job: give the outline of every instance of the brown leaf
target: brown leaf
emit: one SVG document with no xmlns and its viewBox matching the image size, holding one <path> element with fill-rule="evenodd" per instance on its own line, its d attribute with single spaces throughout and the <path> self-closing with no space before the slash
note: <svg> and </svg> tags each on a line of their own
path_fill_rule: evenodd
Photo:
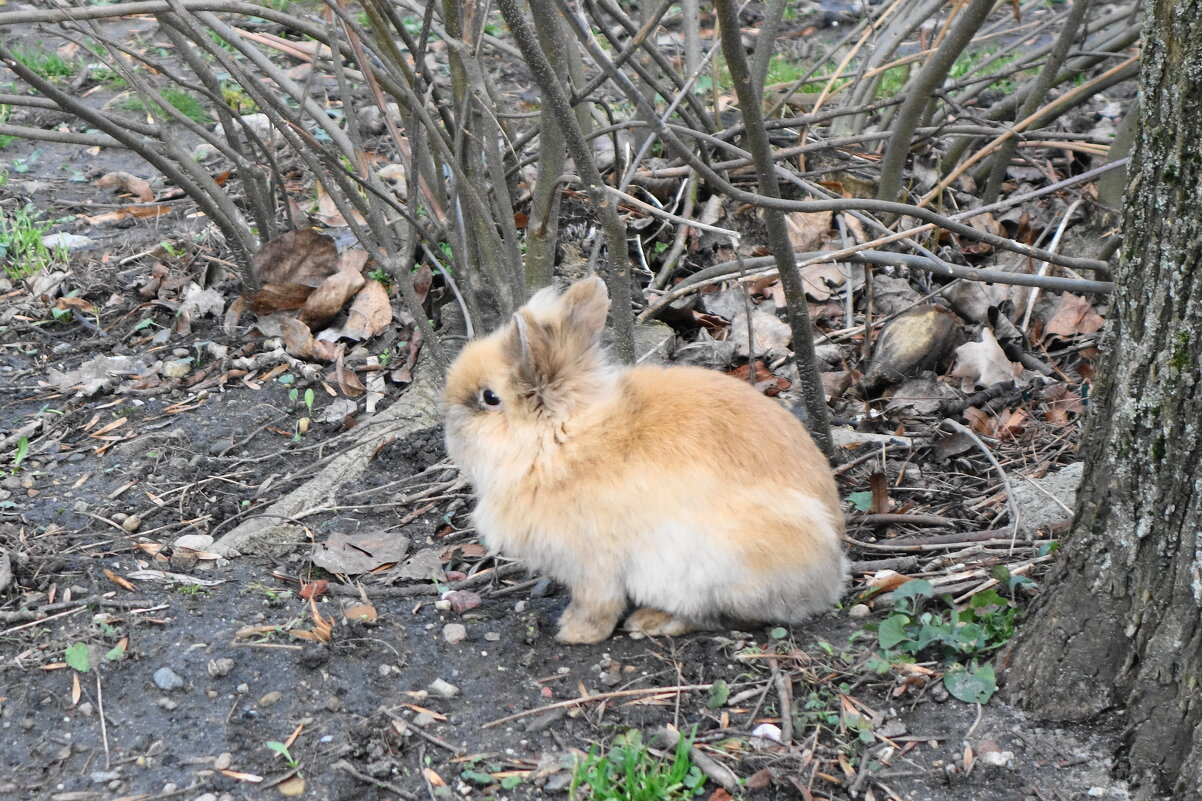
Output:
<svg viewBox="0 0 1202 801">
<path fill-rule="evenodd" d="M 301 308 L 309 297 L 314 291 L 312 287 L 297 283 L 286 282 L 280 283 L 265 284 L 255 293 L 244 296 L 246 305 L 256 314 L 261 315 L 269 314 L 275 311 L 297 309 Z"/>
<path fill-rule="evenodd" d="M 86 216 L 82 218 L 91 225 L 97 226 L 121 221 L 131 217 L 136 218 L 147 218 L 165 215 L 173 211 L 174 207 L 165 205 L 155 205 L 153 206 L 132 206 L 93 216 Z"/>
<path fill-rule="evenodd" d="M 369 279 L 356 295 L 349 311 L 347 321 L 343 328 L 343 335 L 354 339 L 361 340 L 380 335 L 388 328 L 392 321 L 392 309 L 387 290 L 379 281 Z"/>
<path fill-rule="evenodd" d="M 136 591 L 135 586 L 125 578 L 114 573 L 108 569 L 104 569 L 103 574 L 111 581 L 126 590 L 132 592 Z"/>
<path fill-rule="evenodd" d="M 303 323 L 293 318 L 287 317 L 280 319 L 281 337 L 286 351 L 295 358 L 308 360 L 313 359 L 324 361 L 334 361 L 337 356 L 337 347 L 332 343 L 320 341 L 314 338 L 309 328 Z"/>
<path fill-rule="evenodd" d="M 317 209 L 313 216 L 317 220 L 329 227 L 334 228 L 347 226 L 348 222 L 344 216 L 339 210 L 332 196 L 327 192 L 323 183 L 317 182 Z M 366 222 L 359 210 L 351 209 L 356 222 L 362 224 Z"/>
<path fill-rule="evenodd" d="M 789 240 L 795 251 L 811 251 L 820 250 L 831 228 L 833 216 L 833 211 L 811 212 L 792 212 L 786 216 L 786 222 L 788 229 Z"/>
<path fill-rule="evenodd" d="M 340 312 L 345 303 L 363 287 L 366 280 L 361 272 L 368 258 L 368 254 L 363 249 L 353 249 L 345 252 L 339 257 L 336 272 L 324 280 L 302 305 L 297 318 L 315 330 L 331 320 Z"/>
<path fill-rule="evenodd" d="M 96 181 L 95 185 L 101 188 L 118 188 L 136 197 L 139 201 L 148 203 L 154 201 L 154 194 L 147 180 L 126 172 L 111 172 L 104 175 Z"/>
<path fill-rule="evenodd" d="M 1059 303 L 1055 311 L 1044 327 L 1043 335 L 1045 340 L 1050 338 L 1069 339 L 1082 335 L 1094 334 L 1102 328 L 1105 320 L 1095 312 L 1091 304 L 1084 297 L 1065 292 L 1061 295 Z"/>
<path fill-rule="evenodd" d="M 300 590 L 298 594 L 301 598 L 306 600 L 326 594 L 329 581 L 322 579 L 310 582 L 303 582 Z"/>
<path fill-rule="evenodd" d="M 919 374 L 924 370 L 933 368 L 944 359 L 959 337 L 957 318 L 941 306 L 927 305 L 918 307 L 900 315 L 886 325 L 877 338 L 870 363 L 864 373 L 863 384 L 865 391 L 872 392 L 885 386 Z"/>
<path fill-rule="evenodd" d="M 847 279 L 837 263 L 826 262 L 807 266 L 800 271 L 806 296 L 812 300 L 820 302 L 828 300 L 837 290 L 846 284 Z"/>
<path fill-rule="evenodd" d="M 431 286 L 433 277 L 431 269 L 428 264 L 422 264 L 420 268 L 413 274 L 412 279 L 413 288 L 419 302 L 424 304 L 426 297 Z"/>
<path fill-rule="evenodd" d="M 379 565 L 400 562 L 408 552 L 409 539 L 403 536 L 390 534 L 377 530 L 359 534 L 331 533 L 326 541 L 317 545 L 312 557 L 314 564 L 332 573 L 355 575 L 369 572 Z"/>
<path fill-rule="evenodd" d="M 343 612 L 345 618 L 351 621 L 358 621 L 373 622 L 378 619 L 378 613 L 374 606 L 364 603 L 360 603 L 344 607 Z"/>
<path fill-rule="evenodd" d="M 335 377 L 341 391 L 348 397 L 358 397 L 365 393 L 366 389 L 356 373 L 346 365 L 343 356 L 343 348 L 339 346 L 335 359 Z"/>
<path fill-rule="evenodd" d="M 337 271 L 338 255 L 333 239 L 308 228 L 288 232 L 266 244 L 255 256 L 253 266 L 263 284 L 293 283 L 315 288 Z"/>
</svg>

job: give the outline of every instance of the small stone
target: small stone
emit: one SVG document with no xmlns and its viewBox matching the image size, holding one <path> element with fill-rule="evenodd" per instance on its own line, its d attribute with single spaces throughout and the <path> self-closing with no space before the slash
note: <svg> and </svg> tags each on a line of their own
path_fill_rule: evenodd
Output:
<svg viewBox="0 0 1202 801">
<path fill-rule="evenodd" d="M 229 674 L 235 666 L 235 661 L 231 658 L 218 658 L 209 661 L 207 669 L 210 677 L 216 678 L 220 678 Z"/>
<path fill-rule="evenodd" d="M 1012 751 L 990 751 L 978 755 L 977 762 L 983 765 L 1001 768 L 1008 768 L 1012 766 L 1014 755 Z"/>
<path fill-rule="evenodd" d="M 242 683 L 237 686 L 236 691 L 240 694 L 245 694 L 249 692 L 249 687 L 247 683 Z"/>
<path fill-rule="evenodd" d="M 88 511 L 90 505 L 85 501 L 81 499 L 76 501 L 73 506 L 73 511 L 78 514 L 82 514 Z"/>
<path fill-rule="evenodd" d="M 205 551 L 214 542 L 214 538 L 210 535 L 206 534 L 186 534 L 177 538 L 174 542 L 175 547 L 186 548 L 197 551 Z"/>
<path fill-rule="evenodd" d="M 451 611 L 457 614 L 461 614 L 479 606 L 481 602 L 481 597 L 477 594 L 473 592 L 465 590 L 457 590 L 444 595 L 443 600 L 449 602 Z"/>
<path fill-rule="evenodd" d="M 520 600 L 515 603 L 514 607 L 514 611 L 519 613 L 524 611 L 526 609 L 527 603 L 525 600 Z"/>
<path fill-rule="evenodd" d="M 232 754 L 229 752 L 223 752 L 216 757 L 214 761 L 214 768 L 217 770 L 225 770 L 229 768 L 232 763 Z"/>
<path fill-rule="evenodd" d="M 93 706 L 90 702 L 84 701 L 77 708 L 80 713 L 86 717 L 92 717 L 95 711 Z"/>
<path fill-rule="evenodd" d="M 166 711 L 175 711 L 178 707 L 177 703 L 169 698 L 164 697 L 157 700 L 157 705 Z"/>
<path fill-rule="evenodd" d="M 434 680 L 428 687 L 429 692 L 433 695 L 441 698 L 448 699 L 452 698 L 458 695 L 460 691 L 458 687 L 440 678 Z"/>
<path fill-rule="evenodd" d="M 65 232 L 42 236 L 42 244 L 51 251 L 55 251 L 61 248 L 70 251 L 76 251 L 91 248 L 97 243 L 89 237 Z"/>
<path fill-rule="evenodd" d="M 278 691 L 272 691 L 259 698 L 259 707 L 269 707 L 279 702 L 282 697 L 282 693 Z"/>
<path fill-rule="evenodd" d="M 497 632 L 487 632 L 483 635 L 485 640 L 491 642 L 496 642 L 501 640 L 501 634 Z"/>
<path fill-rule="evenodd" d="M 208 449 L 209 455 L 217 456 L 234 446 L 234 441 L 231 439 L 225 438 L 223 439 L 219 439 L 211 443 Z"/>
<path fill-rule="evenodd" d="M 155 671 L 152 677 L 154 684 L 160 689 L 168 692 L 178 689 L 183 688 L 185 683 L 181 677 L 168 667 L 162 667 Z"/>
<path fill-rule="evenodd" d="M 166 377 L 171 378 L 181 378 L 186 376 L 191 372 L 192 368 L 191 360 L 187 359 L 178 359 L 165 362 L 159 371 Z"/>
<path fill-rule="evenodd" d="M 445 641 L 451 644 L 456 644 L 461 642 L 466 639 L 467 633 L 465 625 L 457 623 L 450 623 L 443 626 L 442 634 Z"/>
<path fill-rule="evenodd" d="M 866 604 L 858 603 L 848 609 L 848 616 L 852 618 L 865 618 L 870 612 L 869 608 Z"/>
<path fill-rule="evenodd" d="M 217 795 L 211 792 L 202 794 L 196 797 L 193 801 L 217 801 Z"/>
<path fill-rule="evenodd" d="M 419 712 L 411 721 L 413 725 L 421 728 L 425 728 L 431 726 L 436 722 L 436 718 L 429 712 Z"/>
<path fill-rule="evenodd" d="M 139 529 L 142 521 L 139 515 L 134 514 L 129 516 L 121 523 L 122 527 L 126 532 L 133 533 Z"/>
<path fill-rule="evenodd" d="M 174 794 L 178 790 L 178 785 L 172 782 L 169 782 L 164 784 L 161 790 L 161 794 L 164 795 Z"/>
<path fill-rule="evenodd" d="M 537 582 L 530 592 L 531 597 L 538 598 L 545 597 L 550 594 L 551 582 L 549 578 L 544 577 Z"/>
<path fill-rule="evenodd" d="M 435 609 L 439 611 L 451 611 L 451 601 L 443 599 L 440 599 L 436 601 L 435 600 L 434 605 Z"/>
<path fill-rule="evenodd" d="M 177 347 L 172 350 L 172 354 L 178 358 L 186 358 L 191 354 L 187 348 Z"/>
</svg>

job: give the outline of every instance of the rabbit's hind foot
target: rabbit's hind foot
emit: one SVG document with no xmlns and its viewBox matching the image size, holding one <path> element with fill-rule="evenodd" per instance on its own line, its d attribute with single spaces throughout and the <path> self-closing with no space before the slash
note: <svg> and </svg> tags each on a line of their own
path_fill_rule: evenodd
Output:
<svg viewBox="0 0 1202 801">
<path fill-rule="evenodd" d="M 623 628 L 631 634 L 632 638 L 663 636 L 675 637 L 693 630 L 698 626 L 692 621 L 678 617 L 666 612 L 648 607 L 643 607 L 636 610 L 626 619 Z"/>
<path fill-rule="evenodd" d="M 590 604 L 581 601 L 578 597 L 574 597 L 561 617 L 556 638 L 559 642 L 567 644 L 588 644 L 602 641 L 611 635 L 625 605 L 624 599 L 619 601 L 609 601 Z"/>
</svg>

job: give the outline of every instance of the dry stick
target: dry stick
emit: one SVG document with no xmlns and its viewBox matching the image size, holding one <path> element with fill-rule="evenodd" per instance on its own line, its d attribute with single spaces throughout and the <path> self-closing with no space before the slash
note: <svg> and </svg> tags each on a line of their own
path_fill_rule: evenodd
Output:
<svg viewBox="0 0 1202 801">
<path fill-rule="evenodd" d="M 332 766 L 335 770 L 343 772 L 356 779 L 366 784 L 385 789 L 408 801 L 417 801 L 417 795 L 392 783 L 361 772 L 344 760 L 340 760 Z M 430 797 L 434 797 L 432 792 Z"/>
<path fill-rule="evenodd" d="M 769 657 L 769 665 L 771 670 L 773 683 L 778 695 L 780 718 L 781 741 L 788 747 L 793 745 L 792 697 L 791 681 L 780 669 L 777 657 Z"/>
<path fill-rule="evenodd" d="M 511 721 L 557 709 L 573 707 L 592 702 L 617 698 L 623 698 L 674 693 L 678 694 L 690 691 L 702 691 L 712 689 L 713 684 L 700 684 L 696 685 L 680 685 L 658 688 L 649 688 L 615 691 L 580 697 L 517 713 L 485 723 L 481 728 L 491 728 Z"/>
<path fill-rule="evenodd" d="M 98 712 L 103 745 L 105 753 L 105 766 L 107 771 L 111 766 L 111 756 L 109 742 L 108 740 L 100 672 L 97 669 L 96 674 L 97 708 Z"/>
<path fill-rule="evenodd" d="M 914 133 L 937 88 L 944 82 L 954 62 L 976 34 L 994 7 L 994 0 L 969 0 L 968 4 L 935 54 L 906 88 L 906 98 L 899 109 L 892 130 L 892 135 L 881 163 L 877 198 L 890 201 L 896 200 L 901 192 L 904 167 Z"/>
<path fill-rule="evenodd" d="M 1012 534 L 1010 544 L 1010 549 L 1012 553 L 1016 541 L 1019 523 L 1019 514 L 1012 487 L 1007 474 L 992 452 L 979 436 L 969 428 L 958 422 L 946 417 L 942 424 L 948 426 L 969 437 L 985 455 L 997 472 L 1006 490 L 1008 504 L 1012 518 Z"/>
<path fill-rule="evenodd" d="M 1069 221 L 1082 201 L 1079 197 L 1071 203 L 1064 213 L 1048 247 L 1049 250 L 1056 251 Z M 1033 311 L 1039 295 L 1039 287 L 1033 287 L 1028 296 L 1027 305 L 1020 327 L 1024 335 L 1027 333 Z M 1048 272 L 1050 265 L 1046 262 L 1042 262 L 1036 274 L 1043 276 Z M 1088 2 L 1088 0 L 1076 0 L 1082 3 Z"/>
<path fill-rule="evenodd" d="M 1017 135 L 1047 114 L 1063 106 L 1071 106 L 1083 97 L 1087 97 L 1116 80 L 1125 79 L 1131 67 L 1137 67 L 1140 56 L 1136 55 L 1129 58 L 1088 82 L 1063 95 L 1015 124 L 959 165 L 918 201 L 918 207 L 924 207 L 939 195 L 973 165 L 995 151 L 1007 140 Z"/>
<path fill-rule="evenodd" d="M 742 791 L 739 777 L 731 770 L 702 752 L 694 745 L 690 745 L 690 757 L 692 762 L 702 773 L 729 793 L 733 795 Z M 657 730 L 655 737 L 664 742 L 668 750 L 675 750 L 678 746 L 681 736 L 678 730 L 665 726 Z"/>
<path fill-rule="evenodd" d="M 615 205 L 607 195 L 604 182 L 597 168 L 591 147 L 585 138 L 570 104 L 560 77 L 555 73 L 516 0 L 498 0 L 497 5 L 523 55 L 527 65 L 543 93 L 544 102 L 559 123 L 568 150 L 583 178 L 586 190 L 602 225 L 608 247 L 609 265 L 606 275 L 613 304 L 612 318 L 616 337 L 615 352 L 627 364 L 634 360 L 632 297 L 625 225 L 617 214 Z"/>
<path fill-rule="evenodd" d="M 813 343 L 813 328 L 809 317 L 804 285 L 794 259 L 784 215 L 779 209 L 765 209 L 765 216 L 769 247 L 773 250 L 787 300 L 786 312 L 792 333 L 794 355 L 801 379 L 809 418 L 809 428 L 818 446 L 829 457 L 833 451 L 830 429 L 829 416 Z M 720 35 L 722 46 L 738 97 L 749 147 L 755 160 L 757 177 L 760 193 L 769 198 L 780 198 L 780 190 L 774 170 L 770 144 L 764 126 L 758 93 L 752 85 L 745 52 L 741 42 L 738 16 L 730 0 L 716 0 L 715 6 L 720 22 Z"/>
<path fill-rule="evenodd" d="M 1026 99 L 1015 115 L 1017 119 L 1026 118 L 1035 112 L 1052 87 L 1071 46 L 1076 39 L 1082 22 L 1090 5 L 1090 0 L 1074 0 L 1056 42 Z M 997 199 L 1011 159 L 1016 149 L 1017 139 L 1011 138 L 1003 142 L 994 156 L 989 175 L 982 197 L 987 204 Z"/>
</svg>

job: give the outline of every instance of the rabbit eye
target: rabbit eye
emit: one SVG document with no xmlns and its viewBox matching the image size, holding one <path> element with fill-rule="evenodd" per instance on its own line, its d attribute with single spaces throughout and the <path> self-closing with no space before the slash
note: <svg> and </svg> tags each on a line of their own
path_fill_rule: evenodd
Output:
<svg viewBox="0 0 1202 801">
<path fill-rule="evenodd" d="M 492 390 L 487 388 L 482 390 L 480 396 L 483 403 L 487 406 L 493 408 L 499 407 L 501 404 L 501 398 Z"/>
</svg>

